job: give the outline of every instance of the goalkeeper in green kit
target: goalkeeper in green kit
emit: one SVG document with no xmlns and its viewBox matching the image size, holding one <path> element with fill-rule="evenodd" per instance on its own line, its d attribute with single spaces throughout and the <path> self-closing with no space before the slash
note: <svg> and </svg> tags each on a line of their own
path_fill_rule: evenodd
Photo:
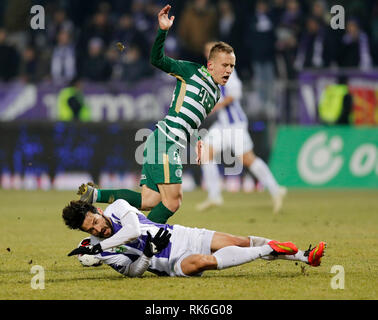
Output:
<svg viewBox="0 0 378 320">
<path fill-rule="evenodd" d="M 156 124 L 156 129 L 147 137 L 143 155 L 143 164 L 140 184 L 142 188 L 141 193 L 126 189 L 116 190 L 110 190 L 98 189 L 91 183 L 80 185 L 78 193 L 82 200 L 92 203 L 96 202 L 109 203 L 117 199 L 125 199 L 133 206 L 144 211 L 150 211 L 147 219 L 159 223 L 165 223 L 179 208 L 183 199 L 182 184 L 182 166 L 180 154 L 193 137 L 197 137 L 198 128 L 214 107 L 220 97 L 220 89 L 218 85 L 225 85 L 234 69 L 235 65 L 235 55 L 232 47 L 223 42 L 216 42 L 211 49 L 206 67 L 196 63 L 172 59 L 164 54 L 164 45 L 167 34 L 173 23 L 174 16 L 169 17 L 170 5 L 166 5 L 158 14 L 159 29 L 154 43 L 152 47 L 150 60 L 152 65 L 175 77 L 177 81 L 169 111 L 165 118 Z M 197 163 L 200 164 L 201 158 L 201 142 L 198 137 L 196 141 Z"/>
</svg>

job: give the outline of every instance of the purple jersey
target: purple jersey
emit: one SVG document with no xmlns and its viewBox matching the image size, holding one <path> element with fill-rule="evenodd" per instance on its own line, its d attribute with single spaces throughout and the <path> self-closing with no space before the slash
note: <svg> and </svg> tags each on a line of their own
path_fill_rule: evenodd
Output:
<svg viewBox="0 0 378 320">
<path fill-rule="evenodd" d="M 149 231 L 152 237 L 157 233 L 160 228 L 168 229 L 172 232 L 173 226 L 166 224 L 161 224 L 150 221 L 146 216 L 141 213 L 135 208 L 130 205 L 124 200 L 117 200 L 106 208 L 104 215 L 110 219 L 113 231 L 116 236 L 123 226 L 122 222 L 127 214 L 132 214 L 137 216 L 137 222 L 141 231 L 141 235 L 136 239 L 132 241 L 104 251 L 98 256 L 104 263 L 108 264 L 117 271 L 124 274 L 126 269 L 130 264 L 138 259 L 142 254 L 146 245 L 147 231 Z M 169 275 L 170 271 L 169 264 L 168 262 L 171 254 L 172 243 L 170 242 L 167 247 L 158 254 L 152 257 L 148 271 L 161 275 Z M 100 238 L 92 236 L 91 243 L 95 244 L 102 240 Z"/>
</svg>

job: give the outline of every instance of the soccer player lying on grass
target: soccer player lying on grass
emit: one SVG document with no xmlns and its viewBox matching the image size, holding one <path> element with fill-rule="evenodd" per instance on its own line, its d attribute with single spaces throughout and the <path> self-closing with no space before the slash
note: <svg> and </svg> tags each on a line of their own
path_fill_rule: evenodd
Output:
<svg viewBox="0 0 378 320">
<path fill-rule="evenodd" d="M 174 20 L 174 16 L 169 17 L 170 5 L 166 5 L 158 14 L 158 21 L 159 27 L 155 41 L 152 47 L 150 60 L 152 65 L 176 78 L 177 82 L 169 110 L 165 118 L 157 123 L 156 128 L 147 138 L 144 149 L 142 171 L 140 184 L 142 188 L 141 193 L 126 189 L 116 190 L 106 190 L 94 188 L 93 184 L 87 183 L 79 187 L 80 199 L 91 203 L 97 202 L 109 203 L 116 199 L 125 199 L 132 205 L 143 211 L 150 211 L 148 216 L 149 220 L 160 223 L 165 223 L 181 206 L 183 196 L 182 187 L 182 165 L 181 156 L 184 149 L 188 146 L 188 142 L 196 145 L 197 157 L 197 163 L 200 163 L 201 154 L 200 149 L 203 142 L 198 142 L 198 136 L 197 131 L 201 124 L 212 110 L 220 97 L 220 90 L 218 85 L 225 85 L 234 69 L 236 60 L 233 48 L 224 42 L 217 42 L 210 51 L 207 67 L 192 62 L 173 59 L 165 55 L 164 48 L 165 40 Z"/>
<path fill-rule="evenodd" d="M 143 214 L 124 200 L 120 199 L 108 206 L 104 211 L 82 200 L 72 201 L 63 210 L 63 218 L 66 225 L 72 229 L 78 229 L 91 234 L 91 241 L 92 247 L 78 247 L 67 255 L 86 254 L 93 254 L 107 264 L 124 275 L 132 277 L 141 276 L 146 270 L 158 275 L 175 276 L 190 276 L 201 275 L 204 270 L 219 270 L 247 263 L 259 258 L 271 260 L 278 258 L 288 260 L 304 262 L 312 266 L 319 266 L 325 249 L 325 242 L 320 242 L 315 248 L 304 251 L 298 250 L 292 242 L 280 242 L 256 236 L 237 236 L 205 229 L 191 228 L 178 225 L 161 224 L 155 223 L 146 218 Z"/>
</svg>

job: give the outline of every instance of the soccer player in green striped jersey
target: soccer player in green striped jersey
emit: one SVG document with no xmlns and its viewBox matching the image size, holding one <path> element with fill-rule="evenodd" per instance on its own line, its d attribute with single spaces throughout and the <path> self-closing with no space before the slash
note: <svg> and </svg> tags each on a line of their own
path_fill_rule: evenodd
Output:
<svg viewBox="0 0 378 320">
<path fill-rule="evenodd" d="M 169 17 L 170 5 L 166 5 L 158 14 L 159 29 L 151 51 L 150 64 L 175 77 L 177 81 L 169 111 L 165 118 L 157 123 L 155 131 L 148 137 L 145 145 L 141 181 L 142 191 L 141 193 L 125 189 L 119 190 L 112 190 L 96 189 L 91 183 L 80 186 L 78 194 L 82 195 L 80 199 L 90 202 L 110 202 L 121 198 L 126 200 L 132 205 L 144 211 L 150 211 L 148 218 L 154 222 L 165 223 L 180 207 L 183 195 L 182 190 L 182 166 L 180 156 L 181 151 L 190 143 L 192 136 L 197 137 L 197 131 L 202 122 L 212 110 L 220 97 L 220 90 L 219 85 L 225 85 L 234 69 L 235 65 L 235 55 L 232 47 L 223 42 L 217 42 L 211 50 L 206 67 L 192 62 L 172 59 L 164 54 L 164 45 L 168 30 L 173 26 L 174 16 Z M 200 163 L 201 153 L 201 142 L 196 139 L 197 162 Z"/>
</svg>

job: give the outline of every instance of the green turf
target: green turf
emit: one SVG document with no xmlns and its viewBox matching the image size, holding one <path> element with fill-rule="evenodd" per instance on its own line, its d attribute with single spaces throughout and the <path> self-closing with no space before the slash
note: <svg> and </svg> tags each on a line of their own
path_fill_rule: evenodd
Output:
<svg viewBox="0 0 378 320">
<path fill-rule="evenodd" d="M 147 273 L 143 278 L 129 279 L 117 273 L 107 266 L 92 268 L 83 268 L 76 258 L 66 256 L 86 234 L 66 228 L 61 219 L 61 209 L 74 197 L 74 192 L 12 191 L 0 190 L 0 299 L 169 299 L 218 299 L 378 299 L 378 196 L 376 191 L 338 190 L 290 190 L 282 214 L 275 217 L 271 212 L 270 197 L 265 193 L 225 193 L 225 206 L 202 213 L 195 211 L 195 204 L 204 199 L 205 194 L 200 191 L 185 193 L 182 207 L 168 222 L 190 226 L 201 227 L 241 235 L 258 235 L 285 241 L 290 239 L 301 249 L 306 249 L 310 243 L 314 245 L 321 240 L 327 241 L 328 247 L 321 266 L 316 268 L 281 260 L 270 262 L 259 260 L 242 266 L 219 271 L 209 271 L 199 278 L 174 278 L 160 277 Z M 333 265 L 341 265 L 345 271 L 345 289 L 336 289 L 331 288 L 331 279 L 336 275 L 330 272 Z M 31 289 L 31 280 L 36 275 L 31 273 L 31 268 L 36 265 L 43 266 L 45 273 L 45 289 Z"/>
</svg>

